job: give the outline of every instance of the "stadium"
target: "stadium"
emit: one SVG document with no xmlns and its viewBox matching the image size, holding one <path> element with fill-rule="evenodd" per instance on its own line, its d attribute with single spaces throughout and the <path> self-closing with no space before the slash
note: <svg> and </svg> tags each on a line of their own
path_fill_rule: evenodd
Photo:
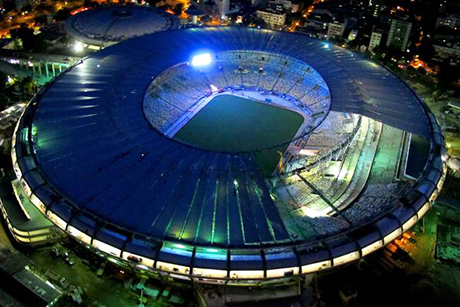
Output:
<svg viewBox="0 0 460 307">
<path fill-rule="evenodd" d="M 65 31 L 78 42 L 85 44 L 90 48 L 97 50 L 117 43 L 123 40 L 134 37 L 166 30 L 175 29 L 179 28 L 179 22 L 176 17 L 161 10 L 144 6 L 124 5 L 107 5 L 79 12 L 67 19 L 65 23 Z"/>
<path fill-rule="evenodd" d="M 281 280 L 336 267 L 359 259 L 385 246 L 415 225 L 431 207 L 441 188 L 446 174 L 443 137 L 434 116 L 412 90 L 386 69 L 351 51 L 299 34 L 244 27 L 213 27 L 161 32 L 127 40 L 98 52 L 80 61 L 51 82 L 32 99 L 16 127 L 12 144 L 12 160 L 15 172 L 26 198 L 62 230 L 113 262 L 147 272 L 205 283 L 256 284 L 266 280 Z"/>
</svg>

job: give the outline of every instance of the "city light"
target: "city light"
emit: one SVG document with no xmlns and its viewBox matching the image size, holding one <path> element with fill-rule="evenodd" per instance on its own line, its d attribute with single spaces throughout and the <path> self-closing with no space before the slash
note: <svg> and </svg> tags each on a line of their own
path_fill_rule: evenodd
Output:
<svg viewBox="0 0 460 307">
<path fill-rule="evenodd" d="M 192 66 L 196 66 L 194 67 L 201 66 L 206 66 L 210 64 L 212 60 L 211 55 L 208 53 L 203 53 L 205 54 L 200 54 L 193 57 L 192 60 Z"/>
</svg>

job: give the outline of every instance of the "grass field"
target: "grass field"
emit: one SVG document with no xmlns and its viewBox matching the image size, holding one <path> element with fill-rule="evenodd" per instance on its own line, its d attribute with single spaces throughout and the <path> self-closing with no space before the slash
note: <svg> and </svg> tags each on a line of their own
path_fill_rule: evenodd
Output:
<svg viewBox="0 0 460 307">
<path fill-rule="evenodd" d="M 283 152 L 288 145 L 277 146 L 292 139 L 304 121 L 302 116 L 295 112 L 247 99 L 229 95 L 221 95 L 214 98 L 177 133 L 174 138 L 185 143 L 205 149 L 217 151 L 234 152 L 253 152 L 254 157 L 265 174 L 270 174 L 275 168 L 280 156 L 278 151 Z"/>
</svg>

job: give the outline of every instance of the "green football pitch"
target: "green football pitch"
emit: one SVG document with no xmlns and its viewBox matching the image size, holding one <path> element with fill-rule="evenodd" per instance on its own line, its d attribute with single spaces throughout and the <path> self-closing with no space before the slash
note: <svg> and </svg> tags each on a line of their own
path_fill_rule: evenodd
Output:
<svg viewBox="0 0 460 307">
<path fill-rule="evenodd" d="M 182 142 L 201 148 L 215 151 L 234 152 L 251 152 L 264 174 L 269 175 L 275 169 L 280 157 L 279 152 L 285 151 L 289 141 L 293 138 L 303 122 L 303 117 L 298 113 L 271 105 L 244 98 L 228 95 L 219 95 L 213 99 L 188 122 L 179 132 L 175 134 L 174 138 Z"/>
</svg>

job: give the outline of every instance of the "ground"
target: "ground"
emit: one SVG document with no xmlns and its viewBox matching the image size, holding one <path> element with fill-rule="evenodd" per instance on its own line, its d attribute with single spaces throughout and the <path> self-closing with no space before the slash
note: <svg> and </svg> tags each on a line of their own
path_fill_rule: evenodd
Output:
<svg viewBox="0 0 460 307">
<path fill-rule="evenodd" d="M 358 295 L 348 306 L 428 306 L 460 306 L 460 266 L 449 264 L 436 259 L 435 252 L 437 241 L 437 229 L 440 207 L 435 205 L 416 226 L 412 231 L 413 235 L 411 242 L 399 243 L 400 247 L 407 251 L 412 261 L 396 260 L 400 265 L 400 267 L 393 265 L 384 265 L 384 260 L 388 263 L 389 258 L 396 258 L 388 255 L 388 250 L 380 250 L 365 257 L 357 263 L 346 265 L 336 270 L 327 271 L 318 274 L 316 285 L 322 300 L 326 306 L 343 306 L 338 290 L 345 287 L 350 286 L 357 291 Z"/>
<path fill-rule="evenodd" d="M 176 134 L 174 138 L 183 142 L 202 148 L 216 151 L 235 152 L 256 151 L 254 157 L 265 174 L 270 174 L 276 166 L 280 157 L 279 152 L 285 152 L 288 142 L 292 140 L 303 122 L 303 117 L 298 113 L 271 105 L 239 97 L 228 95 L 219 95 L 213 99 Z"/>
<path fill-rule="evenodd" d="M 447 92 L 443 92 L 444 96 L 438 94 L 440 93 L 433 89 L 434 83 L 429 83 L 425 82 L 417 75 L 401 70 L 394 70 L 394 72 L 407 82 L 410 87 L 420 96 L 434 114 L 443 130 L 444 138 L 445 136 L 446 147 L 450 155 L 455 156 L 460 156 L 460 112 L 451 110 L 447 112 L 440 111 L 447 106 L 450 101 L 458 100 L 458 88 L 457 93 L 453 92 L 449 93 Z M 451 127 L 459 130 L 452 132 L 445 131 L 445 127 Z"/>
<path fill-rule="evenodd" d="M 131 307 L 139 306 L 140 291 L 134 287 L 141 279 L 141 274 L 131 274 L 127 269 L 119 268 L 108 262 L 102 276 L 98 276 L 96 272 L 103 260 L 99 257 L 72 240 L 67 240 L 65 247 L 61 244 L 55 244 L 54 246 L 62 250 L 68 250 L 75 261 L 74 265 L 70 266 L 64 261 L 63 257 L 53 257 L 51 253 L 51 247 L 42 247 L 26 253 L 27 256 L 34 261 L 35 267 L 39 273 L 44 274 L 50 270 L 55 274 L 65 278 L 69 284 L 83 289 L 83 298 L 84 302 L 83 306 L 96 306 L 101 307 L 108 306 Z M 145 307 L 157 307 L 195 306 L 195 300 L 193 297 L 193 291 L 190 285 L 178 282 L 174 283 L 170 283 L 145 277 L 147 281 L 146 286 L 157 291 L 157 298 L 149 296 L 147 291 L 143 294 Z M 174 298 L 179 298 L 182 303 L 174 303 Z M 119 272 L 125 272 L 125 274 L 119 274 Z M 60 306 L 67 306 L 62 304 Z"/>
</svg>

